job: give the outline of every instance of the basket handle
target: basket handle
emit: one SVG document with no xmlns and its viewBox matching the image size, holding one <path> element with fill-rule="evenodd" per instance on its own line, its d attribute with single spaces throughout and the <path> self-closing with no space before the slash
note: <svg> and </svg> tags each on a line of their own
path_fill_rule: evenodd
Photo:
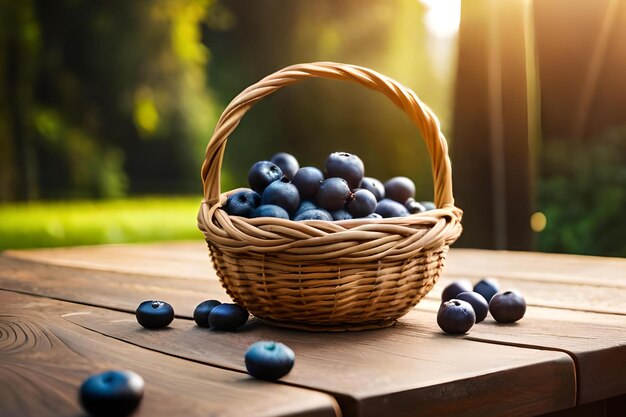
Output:
<svg viewBox="0 0 626 417">
<path fill-rule="evenodd" d="M 421 132 L 431 157 L 431 163 L 434 185 L 434 203 L 439 208 L 454 206 L 452 187 L 451 167 L 446 139 L 440 130 L 440 124 L 433 111 L 421 101 L 414 92 L 395 81 L 370 69 L 352 65 L 330 62 L 317 62 L 289 66 L 267 76 L 255 84 L 248 87 L 230 102 L 219 119 L 206 150 L 206 157 L 202 165 L 201 174 L 203 182 L 205 202 L 211 206 L 219 202 L 220 192 L 220 173 L 225 149 L 228 138 L 238 125 L 245 114 L 252 106 L 266 96 L 285 86 L 291 85 L 308 78 L 323 78 L 352 81 L 385 94 L 390 100 L 404 111 Z"/>
</svg>

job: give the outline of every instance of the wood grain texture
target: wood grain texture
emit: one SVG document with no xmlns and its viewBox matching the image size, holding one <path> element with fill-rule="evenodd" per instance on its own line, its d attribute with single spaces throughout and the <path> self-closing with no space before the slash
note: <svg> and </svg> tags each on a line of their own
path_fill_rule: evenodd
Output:
<svg viewBox="0 0 626 417">
<path fill-rule="evenodd" d="M 82 306 L 48 299 L 0 291 L 0 302 L 2 309 L 0 315 L 0 416 L 72 416 L 83 415 L 77 398 L 79 386 L 85 378 L 94 373 L 108 369 L 130 369 L 140 374 L 146 380 L 146 392 L 137 416 L 272 416 L 336 416 L 338 407 L 332 397 L 324 394 L 283 385 L 278 385 L 255 380 L 246 375 L 191 362 L 127 344 L 84 329 L 60 317 L 75 314 Z M 90 314 L 97 315 L 104 310 L 90 308 Z"/>
<path fill-rule="evenodd" d="M 254 320 L 237 332 L 220 332 L 199 328 L 190 320 L 175 320 L 166 331 L 147 331 L 138 325 L 133 316 L 121 312 L 109 311 L 93 314 L 86 306 L 78 315 L 66 316 L 68 320 L 92 330 L 144 347 L 233 370 L 244 370 L 243 353 L 250 344 L 258 340 L 272 339 L 287 344 L 296 352 L 296 365 L 282 381 L 292 385 L 305 387 L 330 393 L 336 397 L 345 416 L 377 416 L 384 415 L 407 416 L 454 416 L 461 409 L 469 416 L 497 416 L 505 413 L 516 416 L 530 416 L 573 406 L 575 402 L 574 364 L 570 357 L 564 353 L 519 348 L 471 341 L 448 336 L 416 319 L 418 312 L 410 313 L 408 319 L 393 328 L 369 331 L 333 334 L 325 333 L 319 334 L 274 328 Z"/>
</svg>

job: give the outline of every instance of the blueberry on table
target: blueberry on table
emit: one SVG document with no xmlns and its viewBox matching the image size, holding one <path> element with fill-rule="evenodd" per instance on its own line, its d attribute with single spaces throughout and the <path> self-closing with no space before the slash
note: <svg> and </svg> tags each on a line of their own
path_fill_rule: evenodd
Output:
<svg viewBox="0 0 626 417">
<path fill-rule="evenodd" d="M 263 192 L 261 198 L 261 205 L 275 205 L 283 208 L 289 213 L 294 213 L 298 208 L 300 201 L 298 190 L 293 184 L 286 182 L 282 180 L 278 180 L 268 185 Z"/>
<path fill-rule="evenodd" d="M 237 329 L 242 326 L 247 322 L 249 315 L 247 310 L 237 304 L 224 303 L 213 308 L 209 315 L 209 324 L 212 329 L 228 331 Z"/>
<path fill-rule="evenodd" d="M 131 371 L 112 370 L 101 373 L 92 375 L 83 382 L 80 388 L 79 396 L 80 402 L 85 410 L 92 416 L 101 417 L 118 417 L 127 416 L 133 413 L 139 404 L 144 394 L 144 381 L 142 377 Z"/>
<path fill-rule="evenodd" d="M 382 200 L 385 196 L 385 191 L 384 186 L 381 181 L 375 178 L 369 177 L 364 177 L 361 182 L 359 188 L 368 190 L 373 193 L 377 201 Z"/>
<path fill-rule="evenodd" d="M 136 310 L 136 318 L 139 324 L 144 327 L 150 329 L 164 328 L 172 322 L 174 318 L 174 311 L 171 305 L 163 301 L 145 301 L 140 304 Z"/>
<path fill-rule="evenodd" d="M 301 199 L 313 199 L 316 195 L 321 183 L 324 179 L 323 173 L 318 169 L 314 167 L 303 167 L 298 170 L 290 182 L 296 186 L 300 194 Z"/>
<path fill-rule="evenodd" d="M 263 217 L 272 217 L 285 219 L 289 220 L 289 215 L 286 210 L 281 207 L 274 205 L 261 205 L 256 209 L 252 212 L 251 216 L 252 218 Z"/>
<path fill-rule="evenodd" d="M 299 164 L 296 158 L 292 155 L 284 152 L 274 154 L 271 158 L 270 161 L 279 167 L 283 173 L 284 176 L 291 180 L 299 169 Z"/>
<path fill-rule="evenodd" d="M 385 198 L 393 200 L 399 203 L 404 204 L 409 198 L 413 198 L 415 195 L 415 186 L 414 182 L 410 179 L 402 176 L 398 176 L 390 179 L 384 183 L 385 193 Z"/>
<path fill-rule="evenodd" d="M 250 189 L 244 189 L 231 194 L 227 199 L 224 209 L 229 215 L 233 215 L 245 217 L 250 217 L 252 213 L 261 203 L 261 195 Z"/>
<path fill-rule="evenodd" d="M 518 292 L 513 290 L 514 291 L 507 291 L 496 294 L 491 300 L 489 304 L 489 311 L 495 320 L 500 323 L 512 323 L 522 319 L 526 311 L 526 302 L 522 295 Z"/>
<path fill-rule="evenodd" d="M 437 315 L 437 322 L 439 326 L 444 332 L 454 334 L 466 334 L 476 322 L 476 316 L 472 307 L 468 302 L 456 299 L 453 299 L 442 303 Z"/>
<path fill-rule="evenodd" d="M 406 201 L 405 206 L 410 214 L 415 214 L 420 213 L 426 211 L 426 208 L 420 203 L 416 201 L 412 198 L 410 198 Z"/>
<path fill-rule="evenodd" d="M 193 312 L 193 316 L 194 320 L 198 326 L 203 327 L 209 327 L 209 315 L 213 308 L 221 304 L 221 302 L 214 300 L 206 300 L 197 305 Z"/>
<path fill-rule="evenodd" d="M 332 221 L 333 219 L 332 215 L 328 211 L 321 209 L 311 209 L 313 210 L 308 210 L 301 213 L 294 217 L 294 221 L 311 220 L 317 220 Z"/>
<path fill-rule="evenodd" d="M 444 288 L 442 292 L 442 302 L 444 302 L 454 298 L 459 294 L 463 292 L 472 292 L 472 287 L 471 283 L 467 280 L 459 280 L 454 282 L 453 282 Z"/>
<path fill-rule="evenodd" d="M 248 373 L 253 377 L 266 380 L 275 381 L 288 374 L 294 365 L 295 355 L 293 351 L 288 347 L 281 343 L 270 341 L 260 341 L 251 345 L 247 350 L 245 354 L 245 363 Z"/>
<path fill-rule="evenodd" d="M 482 295 L 488 303 L 499 290 L 499 284 L 495 279 L 491 278 L 484 278 L 475 285 L 473 290 L 478 293 Z"/>
<path fill-rule="evenodd" d="M 483 296 L 475 292 L 462 292 L 453 298 L 460 300 L 468 302 L 472 307 L 475 313 L 476 317 L 476 323 L 482 322 L 486 318 L 489 308 L 489 306 Z"/>
<path fill-rule="evenodd" d="M 269 184 L 282 178 L 283 174 L 282 170 L 276 165 L 269 161 L 259 161 L 254 164 L 249 171 L 248 176 L 248 181 L 251 188 L 258 193 L 261 194 Z"/>
<path fill-rule="evenodd" d="M 325 167 L 327 178 L 336 177 L 343 178 L 348 184 L 350 189 L 358 188 L 364 176 L 364 165 L 361 159 L 356 155 L 345 152 L 334 152 L 329 155 L 325 162 Z"/>
<path fill-rule="evenodd" d="M 390 199 L 384 198 L 383 200 L 379 201 L 375 208 L 375 212 L 384 218 L 397 217 L 404 217 L 409 215 L 409 213 L 405 206 L 395 201 Z"/>
<path fill-rule="evenodd" d="M 347 201 L 351 198 L 352 194 L 347 182 L 344 179 L 336 177 L 326 179 L 322 182 L 316 195 L 316 201 L 318 206 L 329 211 L 343 209 Z"/>
<path fill-rule="evenodd" d="M 331 214 L 333 220 L 337 221 L 342 220 L 348 220 L 353 219 L 353 217 L 347 210 L 343 209 L 333 211 L 329 213 Z"/>
<path fill-rule="evenodd" d="M 346 203 L 346 208 L 350 214 L 354 217 L 364 217 L 369 214 L 373 213 L 377 205 L 377 200 L 373 193 L 368 190 L 364 189 L 358 189 L 353 193 L 354 198 Z"/>
</svg>

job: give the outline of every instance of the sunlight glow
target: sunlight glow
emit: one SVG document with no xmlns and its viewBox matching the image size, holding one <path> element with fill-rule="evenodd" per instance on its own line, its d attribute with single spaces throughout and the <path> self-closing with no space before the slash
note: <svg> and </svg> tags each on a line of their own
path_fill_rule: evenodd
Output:
<svg viewBox="0 0 626 417">
<path fill-rule="evenodd" d="M 426 13 L 424 17 L 424 21 L 427 29 L 430 35 L 440 38 L 447 38 L 455 36 L 458 32 L 460 24 L 461 14 L 461 0 L 420 0 L 422 4 L 426 7 Z"/>
</svg>

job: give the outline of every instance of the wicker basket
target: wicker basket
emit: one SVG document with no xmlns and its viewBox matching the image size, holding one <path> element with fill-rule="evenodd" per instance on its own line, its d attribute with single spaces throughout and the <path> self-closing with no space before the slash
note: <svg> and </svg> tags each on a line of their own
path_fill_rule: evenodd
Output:
<svg viewBox="0 0 626 417">
<path fill-rule="evenodd" d="M 459 237 L 462 229 L 460 223 L 462 211 L 454 206 L 450 163 L 446 142 L 434 113 L 419 100 L 415 93 L 391 79 L 367 68 L 329 62 L 319 62 L 289 66 L 268 76 L 241 92 L 226 108 L 220 118 L 208 146 L 202 170 L 204 197 L 198 216 L 199 229 L 204 233 L 217 274 L 230 297 L 260 319 L 280 326 L 319 331 L 357 330 L 389 326 L 406 313 L 432 288 L 440 275 L 449 245 Z M 227 215 L 221 208 L 230 192 L 220 194 L 220 171 L 227 140 L 246 112 L 262 98 L 285 86 L 313 77 L 352 81 L 384 94 L 405 112 L 422 133 L 432 160 L 436 210 L 401 218 L 377 219 L 358 219 L 334 222 L 312 220 L 297 222 L 275 218 L 245 218 Z"/>
</svg>

